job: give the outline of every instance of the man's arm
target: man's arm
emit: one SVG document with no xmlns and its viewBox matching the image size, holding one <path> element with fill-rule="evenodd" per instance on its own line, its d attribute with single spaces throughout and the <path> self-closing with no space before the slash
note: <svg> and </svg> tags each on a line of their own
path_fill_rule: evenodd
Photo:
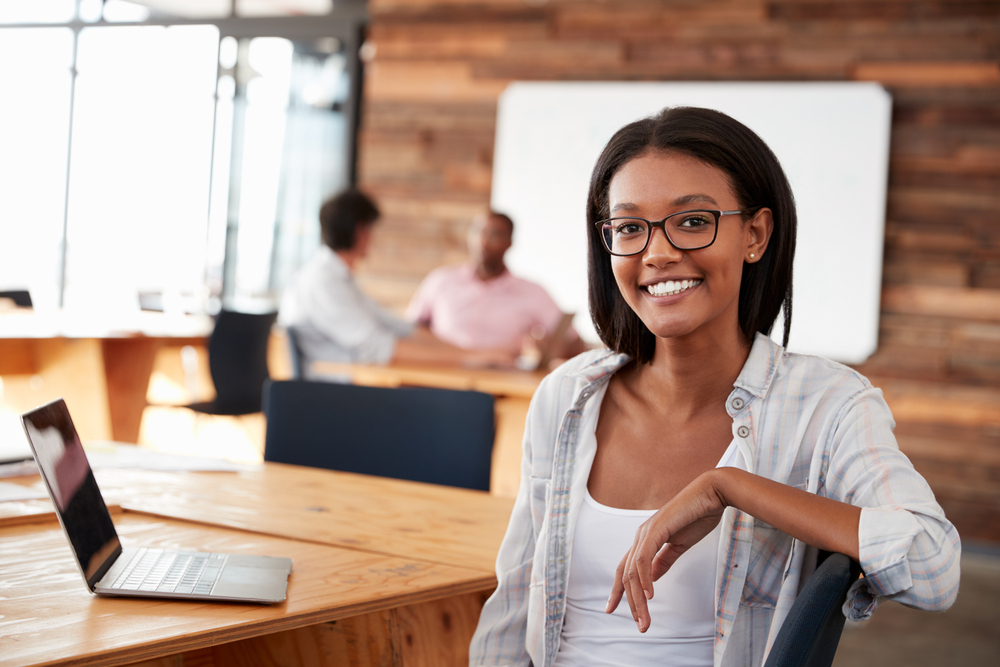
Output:
<svg viewBox="0 0 1000 667">
<path fill-rule="evenodd" d="M 437 338 L 425 327 L 419 325 L 410 336 L 397 339 L 391 362 L 439 364 L 475 367 L 497 366 L 508 367 L 513 365 L 514 356 L 509 350 L 497 349 L 475 350 L 464 350 L 444 342 Z"/>
</svg>

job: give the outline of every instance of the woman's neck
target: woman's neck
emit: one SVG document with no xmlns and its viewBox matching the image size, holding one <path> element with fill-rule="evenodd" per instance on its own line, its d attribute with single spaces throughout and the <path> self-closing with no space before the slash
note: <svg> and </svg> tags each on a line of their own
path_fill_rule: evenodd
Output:
<svg viewBox="0 0 1000 667">
<path fill-rule="evenodd" d="M 750 345 L 738 327 L 721 341 L 716 336 L 701 336 L 696 333 L 687 336 L 667 339 L 657 338 L 653 361 L 635 369 L 636 388 L 646 395 L 655 395 L 676 414 L 694 415 L 705 408 L 726 400 L 749 355 Z"/>
</svg>

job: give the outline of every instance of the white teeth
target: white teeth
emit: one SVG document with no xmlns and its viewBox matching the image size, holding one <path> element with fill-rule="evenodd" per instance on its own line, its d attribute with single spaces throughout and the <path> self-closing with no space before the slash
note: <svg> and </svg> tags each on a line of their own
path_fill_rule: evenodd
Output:
<svg viewBox="0 0 1000 667">
<path fill-rule="evenodd" d="M 683 280 L 679 281 L 669 280 L 660 283 L 649 285 L 646 288 L 651 295 L 656 296 L 674 295 L 687 290 L 701 283 L 701 280 Z"/>
</svg>

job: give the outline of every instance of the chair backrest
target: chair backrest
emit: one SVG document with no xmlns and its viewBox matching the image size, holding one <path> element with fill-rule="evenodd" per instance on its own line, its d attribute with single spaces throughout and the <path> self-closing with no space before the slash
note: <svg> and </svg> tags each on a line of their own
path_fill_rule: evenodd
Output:
<svg viewBox="0 0 1000 667">
<path fill-rule="evenodd" d="M 489 490 L 491 458 L 494 435 L 494 398 L 481 392 L 413 387 L 387 388 L 301 381 L 271 382 L 265 385 L 264 408 L 267 419 L 264 460 L 317 467 L 482 490 Z"/>
<path fill-rule="evenodd" d="M 267 349 L 271 328 L 276 319 L 276 312 L 258 314 L 237 312 L 223 309 L 219 312 L 208 344 L 209 366 L 216 393 L 214 404 L 218 411 L 227 414 L 247 414 L 261 411 L 261 393 L 263 384 L 269 377 L 267 363 Z"/>
<path fill-rule="evenodd" d="M 288 343 L 288 349 L 293 379 L 300 380 L 305 378 L 304 371 L 304 359 L 299 339 L 299 334 L 294 326 L 287 326 L 285 330 Z"/>
<path fill-rule="evenodd" d="M 842 607 L 849 589 L 861 572 L 860 565 L 844 554 L 820 552 L 820 558 L 827 554 L 800 592 L 778 634 L 763 667 L 828 667 L 832 664 L 845 622 Z"/>
<path fill-rule="evenodd" d="M 33 307 L 32 301 L 28 290 L 11 290 L 7 291 L 0 291 L 0 298 L 4 298 L 12 300 L 16 306 L 29 308 Z"/>
</svg>

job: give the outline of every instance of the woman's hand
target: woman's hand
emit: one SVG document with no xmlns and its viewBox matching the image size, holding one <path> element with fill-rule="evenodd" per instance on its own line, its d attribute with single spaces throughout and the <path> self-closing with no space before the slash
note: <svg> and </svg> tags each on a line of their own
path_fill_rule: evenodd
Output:
<svg viewBox="0 0 1000 667">
<path fill-rule="evenodd" d="M 605 612 L 612 613 L 618 606 L 624 593 L 640 632 L 645 632 L 651 624 L 646 602 L 653 597 L 653 583 L 663 576 L 680 556 L 711 532 L 719 522 L 727 505 L 714 486 L 714 470 L 699 476 L 638 528 L 632 547 L 618 565 L 611 594 Z"/>
<path fill-rule="evenodd" d="M 625 594 L 640 632 L 645 632 L 651 624 L 646 602 L 653 597 L 653 582 L 659 579 L 681 555 L 708 534 L 718 523 L 726 507 L 733 506 L 805 543 L 827 551 L 842 553 L 860 561 L 858 536 L 861 508 L 786 485 L 734 468 L 717 468 L 699 476 L 639 528 L 631 548 L 619 565 L 606 613 L 613 612 Z"/>
</svg>

